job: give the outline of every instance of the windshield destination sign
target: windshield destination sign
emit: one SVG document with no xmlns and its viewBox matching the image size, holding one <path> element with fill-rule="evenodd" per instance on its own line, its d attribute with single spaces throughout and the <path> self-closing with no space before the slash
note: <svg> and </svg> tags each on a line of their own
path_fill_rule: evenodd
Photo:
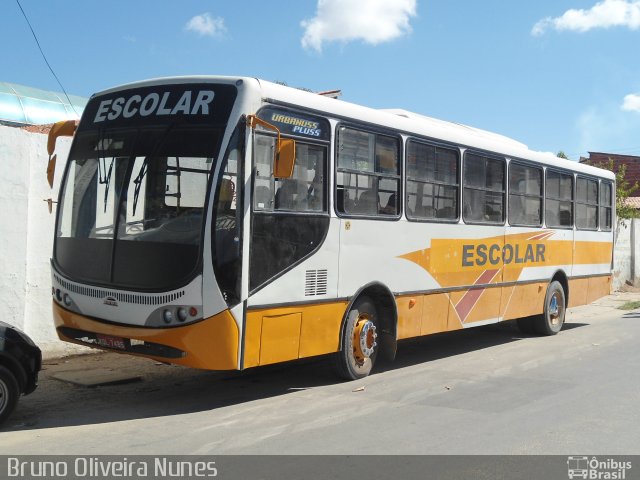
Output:
<svg viewBox="0 0 640 480">
<path fill-rule="evenodd" d="M 168 122 L 175 122 L 193 124 L 224 124 L 228 121 L 237 93 L 236 86 L 225 84 L 192 84 L 160 85 L 119 91 L 92 98 L 86 108 L 80 128 L 133 126 L 138 125 L 164 124 Z"/>
<path fill-rule="evenodd" d="M 181 114 L 186 115 L 209 114 L 209 104 L 214 100 L 215 92 L 208 90 L 194 92 L 188 90 L 183 92 L 179 100 L 171 97 L 171 92 L 158 93 L 154 92 L 147 94 L 144 98 L 140 95 L 133 95 L 129 97 L 119 97 L 114 100 L 109 99 L 101 101 L 94 119 L 94 124 L 107 120 L 115 120 L 121 115 L 125 118 L 130 118 L 139 115 L 143 117 L 151 115 L 174 115 Z"/>
</svg>

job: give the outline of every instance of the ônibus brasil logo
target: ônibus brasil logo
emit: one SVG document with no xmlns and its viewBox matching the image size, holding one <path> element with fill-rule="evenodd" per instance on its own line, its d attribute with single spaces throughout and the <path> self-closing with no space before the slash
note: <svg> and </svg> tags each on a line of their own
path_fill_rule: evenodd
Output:
<svg viewBox="0 0 640 480">
<path fill-rule="evenodd" d="M 622 461 L 610 458 L 602 460 L 594 456 L 590 458 L 587 456 L 569 456 L 567 461 L 568 475 L 569 479 L 579 478 L 587 480 L 595 479 L 600 480 L 622 480 L 626 479 L 626 472 L 632 468 L 631 461 Z"/>
</svg>

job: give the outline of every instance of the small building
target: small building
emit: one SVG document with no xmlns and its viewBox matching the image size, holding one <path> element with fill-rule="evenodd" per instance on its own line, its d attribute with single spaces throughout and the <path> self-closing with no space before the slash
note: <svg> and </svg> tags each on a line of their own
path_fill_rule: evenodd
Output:
<svg viewBox="0 0 640 480">
<path fill-rule="evenodd" d="M 0 82 L 0 125 L 19 127 L 29 125 L 51 124 L 63 120 L 79 119 L 88 99 L 73 95 L 66 95 L 61 93 L 34 88 L 6 82 Z"/>
</svg>

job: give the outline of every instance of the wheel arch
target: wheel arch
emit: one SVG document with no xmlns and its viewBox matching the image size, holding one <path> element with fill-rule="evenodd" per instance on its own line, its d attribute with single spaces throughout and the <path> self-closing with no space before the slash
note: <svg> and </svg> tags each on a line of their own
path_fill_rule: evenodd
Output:
<svg viewBox="0 0 640 480">
<path fill-rule="evenodd" d="M 569 305 L 569 287 L 568 278 L 566 274 L 563 270 L 557 270 L 551 278 L 550 283 L 554 281 L 558 281 L 562 286 L 564 290 L 565 298 L 565 306 Z"/>
<path fill-rule="evenodd" d="M 361 287 L 351 298 L 344 313 L 339 332 L 339 351 L 343 348 L 344 331 L 349 314 L 354 304 L 360 297 L 365 296 L 369 297 L 375 305 L 379 313 L 381 336 L 381 354 L 387 358 L 392 360 L 395 356 L 397 337 L 397 327 L 398 319 L 397 308 L 394 295 L 388 287 L 380 282 L 371 282 Z"/>
</svg>

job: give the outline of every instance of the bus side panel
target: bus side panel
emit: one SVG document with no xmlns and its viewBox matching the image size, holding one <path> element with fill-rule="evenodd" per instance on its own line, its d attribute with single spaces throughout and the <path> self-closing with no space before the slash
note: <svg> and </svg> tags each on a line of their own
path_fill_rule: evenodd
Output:
<svg viewBox="0 0 640 480">
<path fill-rule="evenodd" d="M 451 308 L 451 304 L 449 294 L 433 294 L 424 296 L 423 314 L 422 318 L 420 335 L 424 335 L 442 332 L 447 330 L 460 328 L 460 324 L 458 320 L 453 324 L 453 328 L 449 325 L 449 312 Z"/>
<path fill-rule="evenodd" d="M 247 368 L 336 352 L 339 346 L 340 327 L 347 305 L 347 301 L 335 301 L 337 302 L 274 308 L 256 309 L 247 311 L 244 352 L 244 367 Z"/>
<path fill-rule="evenodd" d="M 573 276 L 578 278 L 570 278 L 569 283 L 569 307 L 588 304 L 610 293 L 611 283 L 611 264 L 613 244 L 613 232 L 579 231 L 575 232 Z"/>
<path fill-rule="evenodd" d="M 398 316 L 398 339 L 403 339 L 443 332 L 452 329 L 460 329 L 460 323 L 457 317 L 453 323 L 453 328 L 449 328 L 449 319 L 450 299 L 447 293 L 437 294 L 415 295 L 399 297 L 396 300 Z"/>
<path fill-rule="evenodd" d="M 397 335 L 398 339 L 402 339 L 416 337 L 421 335 L 421 330 L 423 321 L 424 299 L 424 295 L 419 295 L 400 297 L 396 298 L 396 305 L 398 318 L 397 331 Z M 445 313 L 445 322 L 446 320 L 446 311 Z"/>
<path fill-rule="evenodd" d="M 589 279 L 587 278 L 581 278 L 577 279 L 569 279 L 569 291 L 570 293 L 569 298 L 568 307 L 573 307 L 587 304 Z"/>
<path fill-rule="evenodd" d="M 589 279 L 588 294 L 587 302 L 591 303 L 611 293 L 611 276 L 602 276 L 598 277 L 593 277 Z"/>
<path fill-rule="evenodd" d="M 542 312 L 547 286 L 546 282 L 535 283 L 504 287 L 502 300 L 501 313 L 503 320 L 510 320 L 523 317 L 541 314 Z"/>
</svg>

